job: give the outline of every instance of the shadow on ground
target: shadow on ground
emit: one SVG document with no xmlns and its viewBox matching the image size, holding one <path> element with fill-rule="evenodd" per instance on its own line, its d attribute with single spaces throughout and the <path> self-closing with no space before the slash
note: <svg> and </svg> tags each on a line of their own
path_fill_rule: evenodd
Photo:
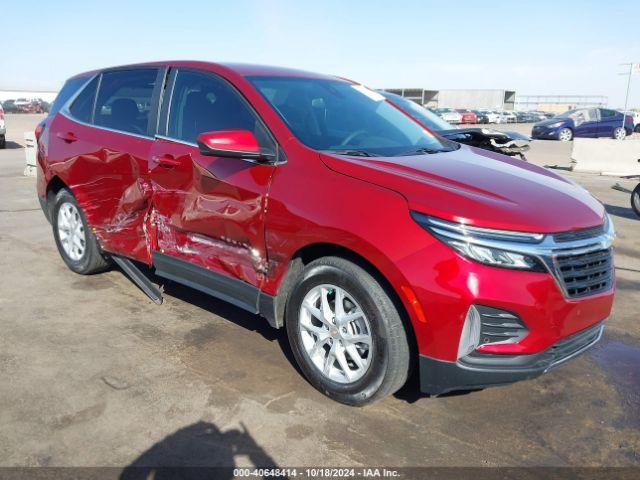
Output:
<svg viewBox="0 0 640 480">
<path fill-rule="evenodd" d="M 123 470 L 119 480 L 139 480 L 152 478 L 156 480 L 177 479 L 234 479 L 233 471 L 238 465 L 238 457 L 247 458 L 252 465 L 259 468 L 278 468 L 274 460 L 254 439 L 244 426 L 240 429 L 231 429 L 223 432 L 213 423 L 201 421 L 176 431 L 151 447 Z M 242 461 L 243 467 L 247 463 Z"/>
<path fill-rule="evenodd" d="M 20 149 L 24 148 L 23 145 L 13 141 L 7 140 L 5 144 L 5 149 Z"/>
<path fill-rule="evenodd" d="M 624 207 L 616 206 L 608 204 L 605 204 L 606 211 L 612 215 L 623 218 L 636 220 L 640 219 L 635 213 L 631 207 Z"/>
</svg>

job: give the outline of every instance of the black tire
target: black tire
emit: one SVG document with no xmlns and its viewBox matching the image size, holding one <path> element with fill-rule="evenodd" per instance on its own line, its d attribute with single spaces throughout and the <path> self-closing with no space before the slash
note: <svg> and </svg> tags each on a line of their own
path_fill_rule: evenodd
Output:
<svg viewBox="0 0 640 480">
<path fill-rule="evenodd" d="M 640 217 L 640 182 L 634 189 L 632 192 L 631 197 L 631 206 L 635 213 Z"/>
<path fill-rule="evenodd" d="M 0 149 L 2 149 L 6 148 L 6 138 L 3 134 L 1 137 L 0 135 Z"/>
<path fill-rule="evenodd" d="M 105 270 L 109 267 L 110 262 L 102 252 L 96 238 L 87 224 L 85 216 L 72 193 L 65 189 L 61 189 L 53 198 L 53 205 L 51 209 L 51 221 L 55 242 L 62 259 L 71 270 L 80 274 L 87 275 L 97 273 Z M 77 210 L 84 230 L 85 238 L 85 247 L 82 256 L 78 259 L 72 259 L 63 248 L 58 227 L 60 207 L 67 203 L 72 204 Z"/>
<path fill-rule="evenodd" d="M 296 281 L 286 305 L 285 318 L 287 333 L 291 347 L 297 362 L 305 376 L 314 387 L 332 399 L 348 405 L 361 406 L 374 402 L 394 393 L 404 385 L 407 379 L 410 366 L 410 349 L 406 331 L 401 318 L 393 302 L 385 290 L 375 278 L 362 268 L 347 260 L 337 257 L 325 257 L 314 261 L 306 266 Z M 351 383 L 339 383 L 328 378 L 313 364 L 303 345 L 299 327 L 301 306 L 306 294 L 316 287 L 324 284 L 330 284 L 341 288 L 348 292 L 360 306 L 370 324 L 372 341 L 370 364 L 362 377 Z"/>
<path fill-rule="evenodd" d="M 635 134 L 636 133 L 640 133 L 640 123 L 636 125 L 634 129 Z"/>
</svg>

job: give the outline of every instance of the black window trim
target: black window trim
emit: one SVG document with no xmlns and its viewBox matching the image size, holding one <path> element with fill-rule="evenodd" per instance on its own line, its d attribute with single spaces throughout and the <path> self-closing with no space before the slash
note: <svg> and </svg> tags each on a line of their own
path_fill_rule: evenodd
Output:
<svg viewBox="0 0 640 480">
<path fill-rule="evenodd" d="M 82 125 L 107 131 L 149 140 L 153 140 L 157 131 L 157 120 L 159 117 L 159 99 L 162 98 L 161 93 L 161 88 L 164 88 L 164 83 L 166 76 L 167 66 L 154 66 L 143 65 L 139 66 L 132 66 L 111 68 L 100 71 L 88 78 L 86 83 L 81 86 L 78 90 L 65 104 L 58 112 L 69 119 L 77 123 Z M 112 72 L 136 70 L 149 70 L 156 69 L 158 70 L 153 92 L 151 98 L 151 108 L 149 112 L 149 117 L 147 135 L 139 134 L 111 128 L 95 124 L 95 111 L 103 74 Z M 99 77 L 98 84 L 91 115 L 90 123 L 85 122 L 77 118 L 71 113 L 70 108 L 76 99 L 95 78 Z"/>
<path fill-rule="evenodd" d="M 276 155 L 275 160 L 266 162 L 247 158 L 239 158 L 249 163 L 278 165 L 286 163 L 286 157 L 275 136 L 266 123 L 244 95 L 230 81 L 218 74 L 209 71 L 191 67 L 175 67 L 169 66 L 169 70 L 164 87 L 161 102 L 161 106 L 158 121 L 158 129 L 154 138 L 162 140 L 198 148 L 198 144 L 177 138 L 168 136 L 168 125 L 171 105 L 177 76 L 180 71 L 192 72 L 211 77 L 222 82 L 235 92 L 241 100 L 260 123 L 273 143 Z"/>
</svg>

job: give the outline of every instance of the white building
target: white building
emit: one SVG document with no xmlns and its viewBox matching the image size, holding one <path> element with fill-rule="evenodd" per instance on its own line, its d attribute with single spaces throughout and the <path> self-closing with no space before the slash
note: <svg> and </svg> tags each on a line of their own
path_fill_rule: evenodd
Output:
<svg viewBox="0 0 640 480">
<path fill-rule="evenodd" d="M 385 91 L 397 94 L 415 101 L 429 108 L 440 108 L 444 107 L 453 108 L 487 109 L 494 110 L 513 110 L 515 105 L 516 92 L 512 90 L 494 89 L 448 89 L 432 90 L 420 88 L 386 88 Z"/>
</svg>

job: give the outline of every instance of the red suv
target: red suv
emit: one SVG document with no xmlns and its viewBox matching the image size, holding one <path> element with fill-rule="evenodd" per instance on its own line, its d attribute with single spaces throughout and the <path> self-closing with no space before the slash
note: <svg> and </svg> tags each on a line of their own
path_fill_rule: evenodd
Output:
<svg viewBox="0 0 640 480">
<path fill-rule="evenodd" d="M 537 376 L 597 343 L 612 306 L 614 287 L 612 252 L 613 227 L 601 203 L 582 188 L 552 172 L 509 157 L 452 142 L 430 132 L 370 88 L 340 78 L 281 68 L 195 62 L 163 62 L 112 68 L 80 74 L 68 80 L 38 130 L 38 195 L 63 260 L 76 273 L 89 274 L 106 269 L 111 259 L 129 258 L 153 267 L 157 275 L 194 288 L 264 317 L 275 328 L 286 328 L 291 347 L 302 372 L 317 389 L 340 402 L 359 406 L 398 391 L 415 366 L 423 391 L 432 394 L 504 384 Z"/>
</svg>

